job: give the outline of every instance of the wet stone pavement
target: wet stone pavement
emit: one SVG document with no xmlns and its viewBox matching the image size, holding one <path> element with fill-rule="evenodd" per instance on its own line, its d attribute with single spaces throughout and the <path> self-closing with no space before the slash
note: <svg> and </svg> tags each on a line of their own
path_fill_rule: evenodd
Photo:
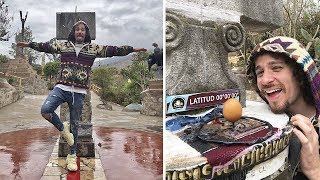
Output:
<svg viewBox="0 0 320 180">
<path fill-rule="evenodd" d="M 79 158 L 79 162 L 80 168 L 78 172 L 78 178 L 83 179 L 106 179 L 110 180 L 115 179 L 162 179 L 162 118 L 158 117 L 141 115 L 139 112 L 123 112 L 122 107 L 112 104 L 113 111 L 95 108 L 101 102 L 98 96 L 92 93 L 92 109 L 93 137 L 95 142 L 96 158 Z M 59 133 L 52 125 L 41 117 L 40 112 L 40 108 L 46 96 L 40 95 L 32 95 L 26 94 L 22 100 L 4 107 L 0 109 L 0 180 L 5 179 L 25 179 L 29 180 L 48 179 L 76 179 L 68 174 L 67 175 L 65 158 L 59 158 L 57 154 Z"/>
</svg>

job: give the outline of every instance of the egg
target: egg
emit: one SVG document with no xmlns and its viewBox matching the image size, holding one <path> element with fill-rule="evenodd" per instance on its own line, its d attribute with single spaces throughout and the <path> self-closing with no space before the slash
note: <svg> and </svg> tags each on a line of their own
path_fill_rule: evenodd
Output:
<svg viewBox="0 0 320 180">
<path fill-rule="evenodd" d="M 240 119 L 242 115 L 242 107 L 241 103 L 237 100 L 233 98 L 229 98 L 223 105 L 223 115 L 226 120 L 231 122 L 233 123 Z"/>
</svg>

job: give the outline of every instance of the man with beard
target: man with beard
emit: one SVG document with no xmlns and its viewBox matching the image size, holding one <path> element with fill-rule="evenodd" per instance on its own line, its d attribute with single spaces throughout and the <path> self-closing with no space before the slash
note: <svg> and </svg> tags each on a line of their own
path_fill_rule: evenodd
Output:
<svg viewBox="0 0 320 180">
<path fill-rule="evenodd" d="M 29 47 L 40 52 L 53 53 L 57 53 L 61 54 L 60 72 L 59 72 L 56 84 L 54 88 L 50 93 L 42 106 L 41 111 L 42 116 L 56 127 L 60 132 L 60 134 L 70 147 L 70 155 L 69 153 L 66 160 L 67 164 L 67 169 L 70 171 L 77 171 L 76 157 L 77 149 L 78 129 L 80 117 L 82 110 L 86 92 L 89 87 L 89 77 L 91 72 L 91 68 L 96 57 L 126 56 L 130 53 L 134 52 L 147 51 L 143 48 L 134 48 L 130 46 L 123 46 L 119 47 L 115 46 L 99 45 L 91 43 L 90 31 L 88 25 L 83 21 L 77 21 L 74 25 L 69 34 L 67 41 L 59 42 L 58 41 L 51 43 L 21 42 L 17 43 L 17 46 L 24 47 Z M 68 122 L 62 123 L 58 115 L 54 112 L 60 104 L 65 102 L 68 102 L 70 113 L 70 126 Z"/>
<path fill-rule="evenodd" d="M 309 179 L 318 179 L 320 175 L 319 143 L 318 136 L 319 131 L 318 120 L 320 113 L 320 75 L 315 63 L 309 54 L 297 40 L 287 37 L 273 37 L 262 42 L 255 47 L 248 61 L 247 74 L 250 82 L 260 96 L 269 106 L 272 112 L 277 113 L 286 113 L 290 118 L 291 123 L 297 128 L 292 129 L 294 134 L 290 143 L 290 149 L 289 158 L 291 165 L 299 169 L 295 173 L 294 179 L 303 179 L 307 177 Z M 300 167 L 296 164 L 291 163 L 294 157 L 299 157 L 300 152 Z M 297 147 L 300 147 L 301 142 L 301 151 L 297 150 Z M 292 141 L 295 137 L 298 141 Z"/>
</svg>

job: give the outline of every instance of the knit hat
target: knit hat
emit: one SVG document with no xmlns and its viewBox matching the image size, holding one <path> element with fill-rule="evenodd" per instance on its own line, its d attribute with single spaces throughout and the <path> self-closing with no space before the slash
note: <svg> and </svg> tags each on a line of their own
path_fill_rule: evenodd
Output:
<svg viewBox="0 0 320 180">
<path fill-rule="evenodd" d="M 289 37 L 285 37 L 279 36 L 277 37 L 273 37 L 264 41 L 256 46 L 253 50 L 248 60 L 247 65 L 247 75 L 250 83 L 252 83 L 253 78 L 256 78 L 255 73 L 255 62 L 257 54 L 262 51 L 267 51 L 279 53 L 282 53 L 290 57 L 290 58 L 298 63 L 305 73 L 307 77 L 311 87 L 312 94 L 314 98 L 316 109 L 316 117 L 320 116 L 320 75 L 317 68 L 315 63 L 310 55 L 302 45 L 296 40 Z"/>
</svg>

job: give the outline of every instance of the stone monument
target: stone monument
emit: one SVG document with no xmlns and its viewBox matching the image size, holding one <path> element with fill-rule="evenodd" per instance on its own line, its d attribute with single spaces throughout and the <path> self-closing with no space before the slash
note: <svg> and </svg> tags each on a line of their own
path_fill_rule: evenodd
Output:
<svg viewBox="0 0 320 180">
<path fill-rule="evenodd" d="M 154 116 L 159 116 L 161 117 L 163 113 L 163 80 L 161 79 L 157 79 L 159 80 L 153 80 L 149 82 L 149 88 L 146 90 L 142 92 L 142 106 L 143 106 L 140 112 L 142 114 Z"/>
<path fill-rule="evenodd" d="M 194 0 L 181 0 L 177 1 L 171 0 L 167 0 L 166 7 L 166 95 L 169 96 L 204 92 L 227 89 L 240 89 L 240 100 L 243 106 L 245 106 L 246 93 L 244 80 L 235 76 L 228 65 L 228 52 L 239 50 L 242 46 L 245 40 L 245 30 L 260 32 L 277 28 L 282 24 L 282 3 L 274 0 L 270 1 L 236 0 L 227 0 L 223 1 L 219 0 L 204 0 L 200 1 Z"/>
<path fill-rule="evenodd" d="M 262 32 L 275 29 L 281 26 L 283 22 L 282 15 L 282 1 L 270 0 L 272 1 L 234 0 L 166 0 L 166 7 L 166 97 L 181 96 L 172 101 L 176 107 L 184 107 L 185 103 L 182 95 L 188 95 L 198 93 L 235 89 L 240 90 L 240 101 L 244 107 L 246 104 L 245 80 L 238 77 L 233 74 L 228 64 L 228 53 L 234 51 L 239 50 L 245 42 L 245 31 L 258 32 Z M 180 122 L 176 123 L 169 122 L 167 126 L 177 127 L 180 125 L 184 127 L 191 127 L 191 129 L 176 129 L 164 132 L 164 139 L 168 148 L 164 156 L 166 164 L 166 179 L 202 179 L 202 177 L 210 179 L 214 177 L 216 170 L 208 162 L 207 155 L 209 151 L 196 151 L 194 147 L 178 138 L 175 134 L 181 133 L 191 134 L 196 131 L 192 129 L 192 122 L 182 116 L 176 117 L 182 117 Z M 247 174 L 237 174 L 230 179 L 245 179 Z M 203 114 L 199 115 L 194 122 L 197 123 L 201 122 Z M 229 171 L 229 169 L 223 167 L 219 172 L 224 171 Z M 210 154 L 211 157 L 217 157 L 216 154 Z M 216 179 L 227 179 L 226 176 Z M 253 110 L 252 105 L 248 108 Z M 184 119 L 185 124 L 181 123 Z M 167 123 L 171 117 L 168 117 Z M 187 112 L 194 114 L 194 112 Z M 177 132 L 174 134 L 170 132 Z"/>
<path fill-rule="evenodd" d="M 95 157 L 94 142 L 92 136 L 92 127 L 91 116 L 92 118 L 91 96 L 90 90 L 88 90 L 85 99 L 81 117 L 80 118 L 78 133 L 78 147 L 77 156 L 82 157 Z M 88 24 L 90 31 L 91 40 L 95 39 L 95 12 L 76 12 L 74 13 L 57 13 L 57 20 L 56 25 L 57 23 L 56 33 L 57 39 L 66 40 L 71 29 L 74 23 L 80 20 L 84 21 Z M 58 155 L 64 157 L 68 155 L 69 151 L 69 146 L 60 136 L 59 143 Z M 70 117 L 69 112 L 69 108 L 67 103 L 63 103 L 60 107 L 60 117 L 62 121 L 69 121 Z"/>
</svg>

